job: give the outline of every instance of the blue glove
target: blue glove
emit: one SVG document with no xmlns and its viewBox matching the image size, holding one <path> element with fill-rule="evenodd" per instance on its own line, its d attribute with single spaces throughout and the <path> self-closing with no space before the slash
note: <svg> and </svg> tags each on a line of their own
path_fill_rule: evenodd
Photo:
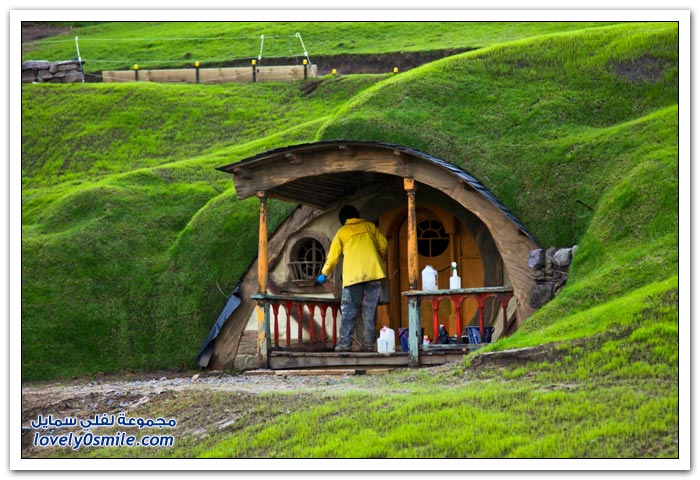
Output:
<svg viewBox="0 0 700 480">
<path fill-rule="evenodd" d="M 326 275 L 322 274 L 320 274 L 316 279 L 316 280 L 319 284 L 323 284 L 327 278 Z"/>
</svg>

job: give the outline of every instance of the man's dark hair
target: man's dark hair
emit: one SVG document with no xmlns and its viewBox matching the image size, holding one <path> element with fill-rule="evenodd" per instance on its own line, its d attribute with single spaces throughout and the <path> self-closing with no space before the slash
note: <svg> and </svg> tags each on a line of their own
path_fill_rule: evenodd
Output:
<svg viewBox="0 0 700 480">
<path fill-rule="evenodd" d="M 344 225 L 346 221 L 351 218 L 359 218 L 360 215 L 357 209 L 352 205 L 345 205 L 340 209 L 338 217 L 341 225 Z"/>
</svg>

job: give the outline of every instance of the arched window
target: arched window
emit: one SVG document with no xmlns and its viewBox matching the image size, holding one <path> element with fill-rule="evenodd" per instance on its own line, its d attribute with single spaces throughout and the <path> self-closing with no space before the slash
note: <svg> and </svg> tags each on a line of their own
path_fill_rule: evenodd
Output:
<svg viewBox="0 0 700 480">
<path fill-rule="evenodd" d="M 436 220 L 425 220 L 418 223 L 417 227 L 418 247 L 418 252 L 421 256 L 428 257 L 435 257 L 445 252 L 449 246 L 449 237 L 440 221 Z"/>
<path fill-rule="evenodd" d="M 321 242 L 314 238 L 310 237 L 305 237 L 298 240 L 291 249 L 289 266 L 291 275 L 291 280 L 299 284 L 314 280 L 320 273 L 326 259 L 326 251 Z"/>
</svg>

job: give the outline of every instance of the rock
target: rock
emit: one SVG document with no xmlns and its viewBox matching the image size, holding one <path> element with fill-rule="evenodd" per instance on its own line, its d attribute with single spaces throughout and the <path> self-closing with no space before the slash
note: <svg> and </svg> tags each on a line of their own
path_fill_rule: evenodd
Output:
<svg viewBox="0 0 700 480">
<path fill-rule="evenodd" d="M 258 359 L 257 355 L 238 355 L 234 361 L 234 369 L 241 371 L 249 370 L 253 370 L 258 368 Z"/>
<path fill-rule="evenodd" d="M 81 75 L 78 73 L 74 72 L 70 72 L 63 77 L 62 83 L 74 83 L 81 80 Z"/>
<path fill-rule="evenodd" d="M 551 275 L 553 270 L 553 259 L 554 255 L 557 250 L 555 247 L 551 247 L 549 248 L 548 248 L 545 254 L 545 272 L 547 275 Z"/>
<path fill-rule="evenodd" d="M 539 270 L 543 268 L 545 264 L 545 251 L 542 249 L 536 249 L 538 250 L 533 250 L 529 252 L 528 266 L 534 270 Z"/>
<path fill-rule="evenodd" d="M 554 297 L 554 289 L 552 284 L 548 282 L 543 283 L 536 283 L 531 292 L 530 297 L 530 306 L 534 308 L 539 308 L 544 305 Z"/>
<path fill-rule="evenodd" d="M 23 70 L 22 73 L 22 82 L 25 83 L 31 83 L 36 81 L 36 75 L 34 70 Z"/>
<path fill-rule="evenodd" d="M 49 69 L 51 66 L 51 62 L 44 60 L 29 60 L 31 61 L 26 61 L 22 63 L 22 70 L 30 70 Z"/>
<path fill-rule="evenodd" d="M 60 83 L 73 83 L 83 78 L 82 77 L 81 67 L 83 62 L 76 60 L 53 62 L 42 60 L 30 60 L 22 63 L 22 82 L 27 83 L 41 82 Z"/>
<path fill-rule="evenodd" d="M 555 266 L 561 269 L 565 269 L 569 267 L 571 263 L 572 255 L 572 248 L 563 248 L 556 251 L 553 256 L 553 262 Z"/>
</svg>

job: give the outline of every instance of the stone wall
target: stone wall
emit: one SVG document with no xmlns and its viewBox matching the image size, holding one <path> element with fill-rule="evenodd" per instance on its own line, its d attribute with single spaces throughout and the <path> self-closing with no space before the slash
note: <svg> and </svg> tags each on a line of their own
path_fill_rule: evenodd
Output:
<svg viewBox="0 0 700 480">
<path fill-rule="evenodd" d="M 22 63 L 22 83 L 29 83 L 46 82 L 53 83 L 71 83 L 83 81 L 82 68 L 82 61 L 75 60 L 52 62 L 40 60 L 38 61 L 26 61 Z"/>
<path fill-rule="evenodd" d="M 534 308 L 540 308 L 554 297 L 561 289 L 567 281 L 568 273 L 577 246 L 570 248 L 563 248 L 559 249 L 552 247 L 546 250 L 540 249 L 530 251 L 528 265 L 532 271 L 532 273 L 535 283 L 530 296 L 530 306 Z"/>
</svg>

